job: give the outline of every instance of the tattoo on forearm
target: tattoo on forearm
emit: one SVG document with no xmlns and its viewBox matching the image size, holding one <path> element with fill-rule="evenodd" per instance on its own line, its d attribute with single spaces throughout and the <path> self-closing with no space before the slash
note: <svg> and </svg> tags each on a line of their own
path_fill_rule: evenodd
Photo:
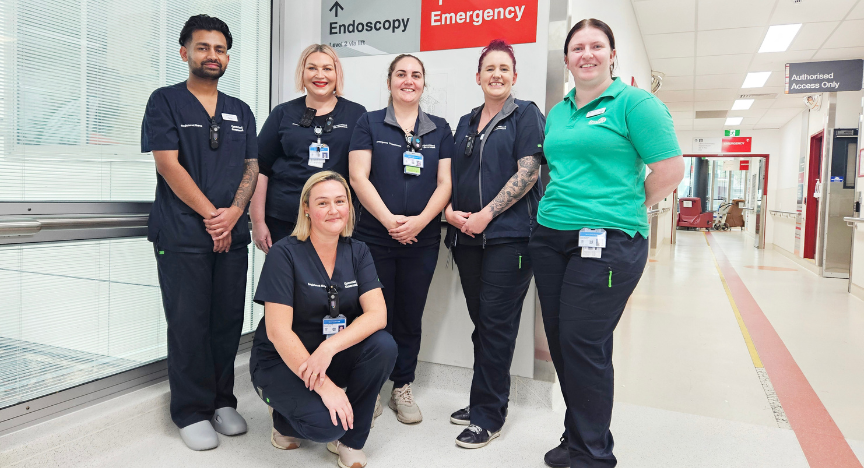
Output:
<svg viewBox="0 0 864 468">
<path fill-rule="evenodd" d="M 247 205 L 252 197 L 256 186 L 259 172 L 258 167 L 258 161 L 254 159 L 245 160 L 245 168 L 243 176 L 234 198 L 232 205 L 241 208 L 241 210 L 245 210 Z"/>
<path fill-rule="evenodd" d="M 498 194 L 489 205 L 494 218 L 509 208 L 519 200 L 531 189 L 538 179 L 540 162 L 540 157 L 533 155 L 518 159 L 518 172 L 512 176 Z"/>
</svg>

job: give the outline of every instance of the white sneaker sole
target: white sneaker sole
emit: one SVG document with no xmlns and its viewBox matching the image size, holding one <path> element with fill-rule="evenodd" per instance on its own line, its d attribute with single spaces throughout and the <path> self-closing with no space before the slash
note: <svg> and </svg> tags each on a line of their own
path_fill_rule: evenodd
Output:
<svg viewBox="0 0 864 468">
<path fill-rule="evenodd" d="M 293 443 L 287 446 L 282 446 L 277 444 L 275 440 L 275 435 L 271 429 L 271 445 L 276 448 L 282 450 L 294 450 L 300 448 L 301 444 L 299 442 Z"/>
<path fill-rule="evenodd" d="M 330 452 L 337 455 L 337 457 L 339 456 L 338 450 L 334 442 L 328 442 L 326 446 L 329 452 Z M 342 461 L 340 456 L 337 460 L 337 465 L 341 468 L 351 468 L 353 467 L 346 466 Z M 367 465 L 363 465 L 364 467 Z"/>
<path fill-rule="evenodd" d="M 449 421 L 453 424 L 466 426 L 470 424 L 470 420 L 463 420 L 454 418 L 451 416 Z"/>
<path fill-rule="evenodd" d="M 456 445 L 468 449 L 472 449 L 481 448 L 489 444 L 489 443 L 500 435 L 500 431 L 498 432 L 492 433 L 487 441 L 483 443 L 467 443 L 457 440 L 456 441 Z"/>
<path fill-rule="evenodd" d="M 406 418 L 403 418 L 396 405 L 392 399 L 391 399 L 388 405 L 390 409 L 396 412 L 396 416 L 398 421 L 404 424 L 417 424 L 422 422 L 422 412 L 419 416 L 419 419 L 415 420 L 411 420 Z"/>
</svg>

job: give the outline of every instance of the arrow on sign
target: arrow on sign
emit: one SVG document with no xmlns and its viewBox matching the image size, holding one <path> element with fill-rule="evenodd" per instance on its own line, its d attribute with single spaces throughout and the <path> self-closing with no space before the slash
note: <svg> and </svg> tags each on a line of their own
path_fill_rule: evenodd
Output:
<svg viewBox="0 0 864 468">
<path fill-rule="evenodd" d="M 339 9 L 344 10 L 344 8 L 337 0 L 331 7 L 328 11 L 334 12 L 334 15 L 338 18 Z"/>
</svg>

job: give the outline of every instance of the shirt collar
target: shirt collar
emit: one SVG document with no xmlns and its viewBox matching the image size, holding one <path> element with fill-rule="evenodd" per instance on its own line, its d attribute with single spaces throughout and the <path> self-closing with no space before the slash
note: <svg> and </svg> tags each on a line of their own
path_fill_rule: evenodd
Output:
<svg viewBox="0 0 864 468">
<path fill-rule="evenodd" d="M 627 85 L 622 82 L 619 77 L 615 77 L 612 82 L 602 94 L 595 99 L 595 101 L 607 97 L 614 98 L 624 90 Z M 576 89 L 574 88 L 565 96 L 565 100 L 569 100 L 573 107 L 576 108 L 575 97 Z"/>
<path fill-rule="evenodd" d="M 502 117 L 502 119 L 507 117 L 520 106 L 515 102 L 515 98 L 511 93 L 506 100 L 502 109 L 499 113 Z M 472 109 L 471 117 L 469 118 L 469 122 L 473 122 L 474 118 L 480 113 L 485 106 L 484 104 Z"/>
<path fill-rule="evenodd" d="M 418 108 L 418 116 L 419 124 L 417 128 L 417 136 L 421 136 L 433 132 L 437 127 L 435 124 L 422 109 Z M 395 117 L 395 112 L 393 104 L 391 102 L 387 108 L 384 122 L 399 128 L 401 128 Z"/>
</svg>

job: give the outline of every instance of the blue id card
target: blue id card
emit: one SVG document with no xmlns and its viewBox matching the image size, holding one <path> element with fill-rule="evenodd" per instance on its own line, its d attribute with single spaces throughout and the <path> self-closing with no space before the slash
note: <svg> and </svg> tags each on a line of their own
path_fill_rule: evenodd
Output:
<svg viewBox="0 0 864 468">
<path fill-rule="evenodd" d="M 339 314 L 336 318 L 332 318 L 328 315 L 324 317 L 323 322 L 323 334 L 328 338 L 334 335 L 345 328 L 347 325 L 347 321 L 345 315 Z"/>
</svg>

